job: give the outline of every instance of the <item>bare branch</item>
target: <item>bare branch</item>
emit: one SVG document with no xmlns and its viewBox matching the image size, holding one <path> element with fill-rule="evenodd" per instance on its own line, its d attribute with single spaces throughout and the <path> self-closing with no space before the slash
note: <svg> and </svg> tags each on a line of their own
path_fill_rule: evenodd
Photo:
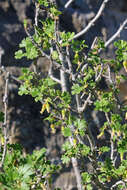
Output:
<svg viewBox="0 0 127 190">
<path fill-rule="evenodd" d="M 48 74 L 51 79 L 60 84 L 61 84 L 61 81 L 55 77 L 54 77 L 51 69 L 49 69 L 49 73 Z"/>
<path fill-rule="evenodd" d="M 110 135 L 112 135 L 110 137 L 111 149 L 110 157 L 113 163 L 113 165 L 115 165 L 114 154 L 115 149 L 114 148 L 113 135 L 112 131 L 110 131 Z M 105 115 L 109 125 L 111 125 L 110 119 L 109 118 L 108 113 L 105 113 Z"/>
<path fill-rule="evenodd" d="M 51 47 L 50 50 L 50 65 L 48 74 L 51 79 L 60 84 L 61 84 L 61 81 L 57 78 L 53 76 L 53 62 L 52 57 L 53 47 Z"/>
<path fill-rule="evenodd" d="M 126 18 L 119 28 L 115 34 L 106 42 L 105 43 L 105 47 L 106 47 L 118 37 L 121 32 L 124 28 L 127 23 L 127 19 Z"/>
<path fill-rule="evenodd" d="M 36 6 L 35 13 L 35 26 L 38 26 L 38 22 L 39 10 L 40 10 L 39 5 L 36 1 L 35 4 L 35 8 Z"/>
<path fill-rule="evenodd" d="M 95 80 L 97 82 L 101 77 L 103 70 L 104 66 L 103 63 L 101 63 L 101 67 L 100 71 Z"/>
<path fill-rule="evenodd" d="M 9 76 L 9 72 L 6 73 L 6 77 L 5 90 L 3 99 L 4 107 L 4 121 L 3 125 L 4 133 L 4 144 L 2 158 L 0 165 L 0 168 L 3 168 L 3 166 L 6 154 L 7 148 L 7 133 L 8 129 L 7 118 L 7 111 L 8 97 L 8 88 Z"/>
<path fill-rule="evenodd" d="M 110 157 L 113 163 L 113 166 L 115 164 L 114 161 L 114 146 L 113 137 L 113 133 L 111 132 L 110 140 L 111 146 L 111 152 Z"/>
<path fill-rule="evenodd" d="M 73 72 L 72 64 L 70 58 L 71 57 L 69 52 L 69 48 L 67 45 L 66 50 L 66 58 L 70 72 L 72 77 L 72 81 L 75 81 L 76 79 L 75 74 Z M 77 111 L 80 106 L 80 103 L 79 96 L 77 93 L 75 96 L 77 107 Z"/>
<path fill-rule="evenodd" d="M 0 66 L 1 68 L 2 56 L 4 55 L 4 51 L 2 47 L 0 47 Z"/>
<path fill-rule="evenodd" d="M 59 41 L 59 34 L 57 32 L 57 22 L 56 24 L 55 32 L 56 34 L 56 48 L 58 52 L 60 61 L 61 61 L 63 68 L 66 69 L 66 60 L 68 60 L 69 62 L 68 61 L 69 66 L 68 64 L 69 67 L 71 63 L 70 61 L 69 59 L 70 57 L 67 57 L 65 56 L 63 50 L 62 52 L 62 48 L 60 49 L 61 48 L 57 45 Z M 78 165 L 78 163 L 77 158 L 74 158 L 73 156 L 72 161 L 72 165 L 75 173 L 77 184 L 77 188 L 78 190 L 82 190 L 82 184 L 80 172 Z M 61 86 L 62 92 L 66 92 L 67 90 L 67 86 L 66 73 L 62 70 L 60 70 L 60 74 Z M 69 140 L 72 145 L 73 145 L 73 137 L 69 137 Z M 67 55 L 69 56 L 69 54 Z"/>
<path fill-rule="evenodd" d="M 117 186 L 121 184 L 124 185 L 125 189 L 126 187 L 125 182 L 121 180 L 119 181 L 117 181 L 113 186 L 112 184 L 111 190 L 113 190 L 115 188 L 116 190 L 116 186 Z"/>
<path fill-rule="evenodd" d="M 98 38 L 96 36 L 93 41 L 90 49 L 93 49 L 94 48 Z"/>
<path fill-rule="evenodd" d="M 72 64 L 70 58 L 71 56 L 69 51 L 69 47 L 67 45 L 66 48 L 66 59 L 68 64 L 69 70 L 72 75 L 72 81 L 75 81 L 75 76 L 73 72 Z"/>
<path fill-rule="evenodd" d="M 83 35 L 87 32 L 88 32 L 88 31 L 95 23 L 101 15 L 105 7 L 109 0 L 104 0 L 99 10 L 96 15 L 89 23 L 83 30 L 76 34 L 73 38 L 74 39 L 78 38 Z M 70 42 L 72 40 L 71 38 Z"/>
<path fill-rule="evenodd" d="M 69 7 L 70 5 L 74 0 L 68 0 L 68 1 L 65 5 L 64 7 L 65 9 Z"/>
<path fill-rule="evenodd" d="M 85 110 L 87 105 L 90 100 L 91 96 L 92 96 L 91 93 L 90 93 L 83 105 L 83 106 L 78 108 L 78 112 L 81 113 Z"/>
<path fill-rule="evenodd" d="M 61 68 L 60 71 L 60 75 L 61 87 L 63 92 L 66 91 L 67 91 L 66 76 L 64 71 L 65 69 L 66 71 L 66 59 L 61 46 L 60 48 L 58 44 L 59 44 L 59 32 L 58 34 L 59 26 L 59 21 L 57 20 L 55 20 L 55 33 L 56 47 L 59 57 L 60 63 L 61 61 L 62 66 L 64 69 L 63 71 Z"/>
<path fill-rule="evenodd" d="M 82 184 L 81 186 L 82 182 L 80 172 L 78 166 L 78 162 L 76 158 L 72 157 L 72 163 L 74 171 L 76 176 L 77 182 L 77 186 L 78 190 L 82 190 Z M 69 137 L 69 142 L 70 140 L 71 145 L 73 145 L 73 138 L 71 137 Z"/>
<path fill-rule="evenodd" d="M 14 80 L 20 84 L 24 83 L 21 81 L 13 75 L 14 74 L 9 73 L 9 78 L 13 79 Z M 1 66 L 0 69 L 1 72 L 7 73 L 8 72 L 4 66 Z"/>
<path fill-rule="evenodd" d="M 93 153 L 94 148 L 91 138 L 90 139 L 89 135 L 86 135 L 90 145 L 91 150 Z"/>
</svg>

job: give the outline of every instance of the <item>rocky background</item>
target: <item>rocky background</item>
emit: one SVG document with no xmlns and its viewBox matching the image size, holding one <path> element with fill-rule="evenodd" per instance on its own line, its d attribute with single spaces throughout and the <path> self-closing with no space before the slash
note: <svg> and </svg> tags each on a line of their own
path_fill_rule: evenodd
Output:
<svg viewBox="0 0 127 190">
<path fill-rule="evenodd" d="M 25 151 L 31 153 L 34 149 L 38 149 L 43 146 L 47 147 L 49 156 L 53 161 L 54 156 L 56 162 L 59 158 L 60 152 L 60 145 L 63 144 L 63 139 L 60 134 L 60 131 L 58 130 L 56 135 L 51 134 L 48 124 L 44 121 L 45 115 L 40 115 L 40 110 L 41 106 L 39 103 L 35 103 L 30 96 L 18 96 L 18 90 L 19 84 L 13 80 L 10 80 L 9 85 L 9 100 L 8 119 L 10 131 L 10 143 L 19 142 L 23 145 Z M 18 49 L 18 45 L 20 42 L 26 35 L 23 28 L 23 19 L 28 18 L 30 23 L 34 23 L 34 5 L 31 0 L 0 0 L 0 48 L 5 51 L 2 57 L 2 63 L 6 68 L 11 73 L 16 77 L 20 76 L 21 67 L 33 67 L 32 63 L 24 59 L 21 61 L 14 59 L 14 52 Z M 92 42 L 95 36 L 101 36 L 105 41 L 116 32 L 120 25 L 124 20 L 127 16 L 127 0 L 110 0 L 104 12 L 101 17 L 85 36 L 81 36 L 86 40 L 86 42 L 89 46 Z M 102 2 L 102 0 L 75 0 L 72 4 L 72 6 L 65 10 L 63 10 L 64 4 L 68 1 L 64 0 L 57 0 L 58 5 L 60 9 L 63 13 L 60 19 L 61 25 L 64 30 L 68 31 L 73 31 L 78 32 L 84 28 L 88 23 L 96 14 L 98 9 Z M 54 184 L 55 185 L 62 186 L 62 190 L 66 189 L 70 190 L 74 190 L 76 185 L 73 173 L 73 171 L 69 171 L 65 170 L 57 179 Z M 3 73 L 0 76 L 0 111 L 3 106 L 2 100 L 4 92 L 4 85 L 5 83 Z M 49 66 L 48 60 L 42 59 L 38 61 L 38 63 L 41 71 L 45 73 L 48 71 L 48 64 Z M 114 55 L 113 47 L 111 44 L 106 51 L 106 55 L 109 57 L 113 57 Z M 120 35 L 119 38 L 127 40 L 127 30 L 123 30 Z"/>
</svg>

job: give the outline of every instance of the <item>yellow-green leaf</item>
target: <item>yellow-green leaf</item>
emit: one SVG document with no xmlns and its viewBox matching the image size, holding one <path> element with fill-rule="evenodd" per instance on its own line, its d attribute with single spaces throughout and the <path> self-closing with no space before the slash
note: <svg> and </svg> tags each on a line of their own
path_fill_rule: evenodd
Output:
<svg viewBox="0 0 127 190">
<path fill-rule="evenodd" d="M 43 114 L 43 112 L 44 112 L 46 108 L 46 104 L 43 104 L 42 108 L 41 109 L 40 113 Z"/>
<path fill-rule="evenodd" d="M 127 72 L 127 60 L 125 60 L 124 62 L 123 60 L 123 65 L 126 72 Z"/>
</svg>

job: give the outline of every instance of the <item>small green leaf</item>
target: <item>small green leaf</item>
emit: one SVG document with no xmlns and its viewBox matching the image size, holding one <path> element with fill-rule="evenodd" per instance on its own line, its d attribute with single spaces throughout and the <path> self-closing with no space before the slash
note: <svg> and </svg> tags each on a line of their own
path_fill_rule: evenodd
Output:
<svg viewBox="0 0 127 190">
<path fill-rule="evenodd" d="M 99 148 L 100 152 L 104 152 L 102 153 L 106 152 L 109 152 L 110 150 L 110 148 L 106 146 L 102 146 L 104 147 Z"/>
<path fill-rule="evenodd" d="M 24 28 L 27 28 L 27 24 L 28 24 L 26 19 L 24 19 Z"/>
<path fill-rule="evenodd" d="M 68 164 L 70 162 L 70 158 L 68 156 L 62 155 L 62 158 L 61 159 L 63 163 Z"/>
<path fill-rule="evenodd" d="M 22 50 L 19 50 L 15 52 L 15 59 L 20 59 L 25 56 L 24 55 L 24 54 Z"/>
<path fill-rule="evenodd" d="M 52 53 L 52 57 L 54 60 L 58 59 L 59 56 L 58 55 L 57 51 L 53 51 Z"/>
<path fill-rule="evenodd" d="M 51 6 L 50 11 L 54 16 L 59 16 L 61 13 L 59 10 L 54 7 L 52 7 Z"/>
<path fill-rule="evenodd" d="M 87 190 L 93 190 L 92 185 L 90 184 L 87 185 Z"/>
<path fill-rule="evenodd" d="M 80 92 L 85 88 L 83 87 L 78 85 L 80 84 L 76 84 L 72 86 L 72 95 L 76 94 L 80 94 Z"/>
<path fill-rule="evenodd" d="M 23 178 L 27 178 L 28 177 L 34 173 L 31 168 L 31 165 L 25 164 L 27 165 L 21 166 L 19 167 L 19 171 L 18 169 L 20 176 L 21 174 Z"/>
<path fill-rule="evenodd" d="M 62 131 L 64 136 L 67 137 L 71 136 L 72 135 L 71 130 L 69 127 L 65 127 L 63 131 Z"/>
<path fill-rule="evenodd" d="M 24 94 L 28 94 L 28 91 L 24 85 L 22 85 L 19 87 L 19 91 L 18 94 L 22 96 Z"/>
<path fill-rule="evenodd" d="M 86 173 L 88 172 L 84 172 L 81 174 L 83 181 L 84 184 L 89 183 L 91 182 L 91 178 L 90 174 Z"/>
<path fill-rule="evenodd" d="M 38 3 L 41 5 L 45 5 L 43 6 L 48 7 L 49 3 L 47 0 L 38 0 Z"/>
</svg>

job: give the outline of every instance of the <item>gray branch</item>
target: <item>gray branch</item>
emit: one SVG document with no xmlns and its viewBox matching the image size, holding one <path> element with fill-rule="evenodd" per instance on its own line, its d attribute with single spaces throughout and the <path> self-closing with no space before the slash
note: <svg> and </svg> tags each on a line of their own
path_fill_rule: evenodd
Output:
<svg viewBox="0 0 127 190">
<path fill-rule="evenodd" d="M 109 0 L 104 0 L 99 10 L 96 15 L 89 23 L 83 30 L 76 34 L 73 38 L 74 39 L 78 38 L 83 35 L 87 32 L 88 32 L 88 31 L 95 23 L 101 15 L 105 7 Z M 72 40 L 71 38 L 70 42 Z"/>
<path fill-rule="evenodd" d="M 74 0 L 71 0 L 67 1 L 67 2 L 64 7 L 65 9 L 69 7 L 70 5 Z"/>
<path fill-rule="evenodd" d="M 8 130 L 7 117 L 7 111 L 8 97 L 8 88 L 9 76 L 9 72 L 7 72 L 6 75 L 5 90 L 3 99 L 4 107 L 4 121 L 3 125 L 4 133 L 4 145 L 3 149 L 2 158 L 0 165 L 1 170 L 3 167 L 6 154 L 7 150 L 7 134 Z"/>
<path fill-rule="evenodd" d="M 115 34 L 111 37 L 110 38 L 106 43 L 105 41 L 105 47 L 109 46 L 109 44 L 115 40 L 119 35 L 122 31 L 127 23 L 127 19 L 126 18 L 119 28 Z"/>
</svg>

